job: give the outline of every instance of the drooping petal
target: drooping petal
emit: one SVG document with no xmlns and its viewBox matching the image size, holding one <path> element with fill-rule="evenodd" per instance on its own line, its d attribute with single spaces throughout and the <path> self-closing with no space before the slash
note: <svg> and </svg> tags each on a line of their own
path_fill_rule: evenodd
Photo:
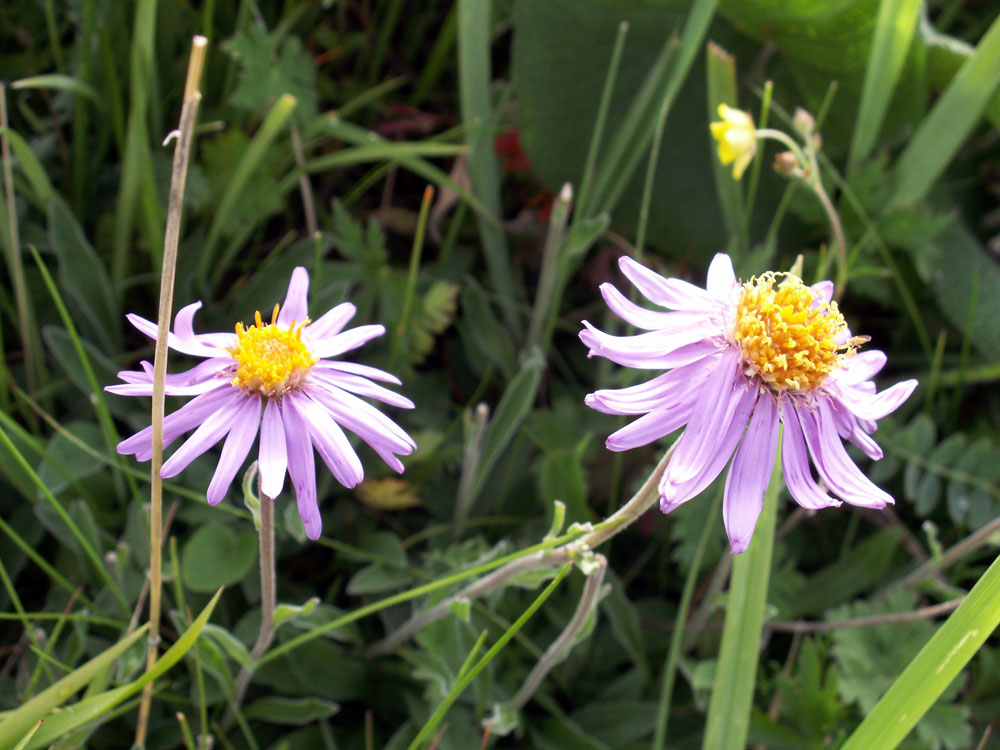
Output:
<svg viewBox="0 0 1000 750">
<path fill-rule="evenodd" d="M 676 312 L 666 312 L 652 311 L 635 304 L 624 295 L 613 285 L 609 283 L 604 283 L 599 286 L 603 297 L 611 310 L 624 320 L 632 325 L 645 330 L 682 330 L 686 326 L 697 322 L 704 317 L 704 313 Z"/>
<path fill-rule="evenodd" d="M 195 334 L 193 327 L 193 317 L 203 304 L 199 301 L 180 308 L 175 317 L 173 332 L 177 339 L 191 345 L 204 345 L 222 348 L 231 347 L 235 342 L 235 335 L 230 332 Z"/>
<path fill-rule="evenodd" d="M 717 253 L 711 262 L 707 273 L 706 288 L 707 292 L 721 302 L 728 304 L 731 300 L 733 288 L 737 285 L 737 281 L 730 256 L 725 253 Z"/>
<path fill-rule="evenodd" d="M 413 402 L 409 399 L 372 382 L 366 378 L 344 372 L 327 369 L 328 370 L 316 370 L 310 375 L 311 379 L 324 381 L 342 389 L 398 407 L 410 409 L 414 408 Z"/>
<path fill-rule="evenodd" d="M 276 322 L 278 326 L 288 329 L 294 324 L 303 324 L 308 319 L 308 305 L 307 301 L 309 284 L 309 277 L 305 268 L 300 266 L 293 270 L 284 302 L 280 308 Z"/>
<path fill-rule="evenodd" d="M 313 367 L 318 370 L 330 370 L 348 373 L 396 385 L 402 385 L 402 381 L 392 374 L 377 368 L 352 362 L 348 362 L 339 360 L 320 360 Z"/>
<path fill-rule="evenodd" d="M 166 373 L 165 384 L 167 388 L 178 387 L 185 387 L 213 379 L 218 378 L 228 381 L 226 370 L 234 361 L 229 357 L 215 357 L 203 361 L 191 369 L 176 373 Z M 127 383 L 151 383 L 153 379 L 153 364 L 144 360 L 139 363 L 142 369 L 138 371 L 121 371 L 116 375 Z M 166 395 L 172 395 L 168 390 Z"/>
<path fill-rule="evenodd" d="M 606 441 L 606 446 L 609 450 L 617 452 L 627 450 L 648 444 L 669 434 L 688 422 L 692 410 L 691 405 L 684 403 L 653 410 L 610 435 Z"/>
<path fill-rule="evenodd" d="M 303 421 L 308 427 L 313 446 L 320 455 L 336 479 L 347 488 L 352 488 L 363 480 L 364 474 L 361 462 L 343 431 L 326 409 L 303 393 L 296 393 L 287 395 L 285 401 L 296 410 Z"/>
<path fill-rule="evenodd" d="M 683 310 L 706 310 L 715 309 L 718 304 L 706 291 L 690 283 L 677 279 L 668 279 L 640 264 L 628 256 L 622 256 L 619 260 L 619 266 L 622 272 L 639 291 L 652 302 L 668 309 Z"/>
<path fill-rule="evenodd" d="M 831 497 L 821 489 L 812 477 L 807 450 L 796 408 L 787 401 L 783 407 L 781 416 L 784 427 L 782 441 L 782 470 L 785 483 L 794 500 L 804 508 L 812 510 L 841 505 L 840 501 Z"/>
<path fill-rule="evenodd" d="M 886 355 L 880 350 L 867 350 L 842 360 L 842 366 L 831 373 L 831 377 L 837 382 L 844 385 L 856 385 L 868 380 L 876 375 L 884 366 L 887 360 Z"/>
<path fill-rule="evenodd" d="M 230 387 L 227 381 L 220 379 L 214 380 L 205 380 L 201 382 L 185 386 L 174 385 L 165 386 L 164 393 L 171 396 L 192 396 L 202 394 L 216 389 Z M 105 387 L 106 391 L 119 395 L 128 396 L 153 396 L 153 383 L 125 383 Z"/>
<path fill-rule="evenodd" d="M 314 540 L 319 537 L 322 529 L 322 522 L 317 501 L 315 467 L 312 444 L 308 427 L 295 408 L 289 403 L 288 399 L 283 399 L 280 409 L 286 440 L 288 471 L 296 493 L 298 510 L 306 531 L 307 537 Z"/>
<path fill-rule="evenodd" d="M 355 433 L 376 450 L 380 448 L 403 455 L 408 455 L 417 447 L 411 437 L 394 422 L 375 408 L 352 394 L 332 386 L 323 386 L 309 391 L 310 398 L 317 401 L 330 412 L 334 420 L 345 428 Z"/>
<path fill-rule="evenodd" d="M 219 346 L 203 343 L 195 339 L 182 339 L 173 333 L 168 333 L 168 347 L 176 351 L 194 356 L 205 357 L 218 357 L 224 353 Z M 157 337 L 158 329 L 157 324 L 140 316 L 130 313 L 125 316 L 135 328 L 155 341 Z M 232 342 L 235 343 L 235 334 L 232 334 Z"/>
<path fill-rule="evenodd" d="M 232 400 L 226 403 L 209 416 L 195 431 L 163 464 L 161 471 L 161 477 L 166 479 L 177 475 L 196 458 L 211 448 L 224 436 L 229 432 L 247 397 L 236 391 Z"/>
<path fill-rule="evenodd" d="M 384 334 L 386 329 L 381 325 L 364 325 L 343 332 L 327 338 L 311 341 L 308 347 L 314 356 L 321 358 L 336 356 L 359 347 L 370 340 Z"/>
<path fill-rule="evenodd" d="M 586 396 L 585 403 L 596 410 L 604 413 L 626 415 L 647 413 L 655 409 L 682 401 L 700 387 L 718 360 L 718 356 L 709 356 L 690 364 L 675 368 L 644 383 L 620 389 L 602 389 Z"/>
<path fill-rule="evenodd" d="M 735 350 L 725 352 L 704 382 L 702 397 L 693 406 L 687 428 L 677 446 L 664 474 L 664 479 L 669 483 L 678 484 L 693 477 L 708 460 L 716 442 L 728 424 L 736 403 L 742 398 L 747 387 L 743 379 L 737 377 L 739 357 Z"/>
<path fill-rule="evenodd" d="M 665 473 L 659 485 L 659 490 L 661 497 L 660 506 L 661 512 L 668 513 L 706 489 L 725 467 L 743 434 L 758 395 L 753 389 L 741 389 L 741 396 L 734 406 L 729 420 L 725 423 L 714 444 L 706 462 L 699 472 L 686 481 L 674 482 Z M 684 439 L 683 434 L 679 441 Z"/>
<path fill-rule="evenodd" d="M 308 340 L 318 340 L 331 337 L 341 332 L 342 328 L 356 315 L 356 308 L 352 303 L 344 302 L 331 309 L 314 322 L 303 329 L 303 335 Z"/>
<path fill-rule="evenodd" d="M 235 401 L 239 398 L 240 392 L 234 389 L 221 389 L 200 395 L 176 411 L 165 417 L 163 448 L 167 447 L 183 434 L 201 424 L 211 414 Z M 152 427 L 148 426 L 134 435 L 120 442 L 117 447 L 118 454 L 127 455 L 135 455 L 136 461 L 149 461 L 152 455 Z"/>
<path fill-rule="evenodd" d="M 797 409 L 812 460 L 820 476 L 830 489 L 846 502 L 859 506 L 879 508 L 894 502 L 892 497 L 872 483 L 851 460 L 836 432 L 826 399 L 817 400 L 815 410 Z"/>
<path fill-rule="evenodd" d="M 779 429 L 778 412 L 771 397 L 764 395 L 758 399 L 747 430 L 736 452 L 726 481 L 723 508 L 724 522 L 732 553 L 737 554 L 747 549 L 761 511 L 764 494 L 768 486 L 776 455 Z"/>
<path fill-rule="evenodd" d="M 884 454 L 881 448 L 876 441 L 869 436 L 859 425 L 856 425 L 849 437 L 850 441 L 863 451 L 867 456 L 873 460 L 881 460 Z"/>
<path fill-rule="evenodd" d="M 587 321 L 583 321 L 585 328 L 579 335 L 582 342 L 590 348 L 590 355 L 603 356 L 620 365 L 642 369 L 666 369 L 688 364 L 718 351 L 723 346 L 720 342 L 707 337 L 721 334 L 720 330 L 707 324 L 681 333 L 665 334 L 656 331 L 631 337 L 611 336 L 591 326 Z"/>
<path fill-rule="evenodd" d="M 209 505 L 216 505 L 224 498 L 236 474 L 244 462 L 256 437 L 261 413 L 261 399 L 257 397 L 247 397 L 232 417 L 231 428 L 222 450 L 220 458 L 207 491 L 206 495 Z"/>
<path fill-rule="evenodd" d="M 274 399 L 267 399 L 262 418 L 258 464 L 260 479 L 260 489 L 263 494 L 271 498 L 277 497 L 282 490 L 288 462 L 285 433 L 279 407 Z"/>
<path fill-rule="evenodd" d="M 873 420 L 880 419 L 896 410 L 911 395 L 917 384 L 917 380 L 905 380 L 873 396 L 865 394 L 856 387 L 848 386 L 839 387 L 836 392 L 841 402 L 858 418 Z"/>
</svg>

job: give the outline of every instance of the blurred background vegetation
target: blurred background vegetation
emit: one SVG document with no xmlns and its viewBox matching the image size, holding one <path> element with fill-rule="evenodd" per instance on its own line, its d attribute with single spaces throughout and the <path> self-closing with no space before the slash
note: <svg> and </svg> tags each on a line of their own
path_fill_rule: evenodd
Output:
<svg viewBox="0 0 1000 750">
<path fill-rule="evenodd" d="M 614 260 L 628 252 L 666 274 L 702 283 L 711 254 L 728 250 L 743 278 L 804 256 L 807 279 L 826 266 L 828 228 L 816 199 L 772 172 L 767 147 L 741 184 L 716 165 L 707 127 L 720 100 L 747 109 L 785 130 L 797 105 L 816 115 L 823 138 L 824 181 L 843 215 L 851 260 L 843 306 L 851 327 L 889 355 L 886 382 L 914 375 L 922 386 L 899 412 L 879 424 L 884 460 L 861 465 L 898 499 L 894 510 L 805 512 L 783 500 L 751 731 L 753 747 L 836 748 L 935 630 L 927 617 L 880 625 L 880 616 L 952 600 L 969 588 L 996 553 L 1000 512 L 1000 398 L 1000 137 L 1000 6 L 986 1 L 722 0 L 718 4 L 628 0 L 290 0 L 286 2 L 7 0 L 0 6 L 0 56 L 12 192 L 0 195 L 0 235 L 6 262 L 0 293 L 1 518 L 0 708 L 11 710 L 123 636 L 140 598 L 148 558 L 146 469 L 114 454 L 117 440 L 149 423 L 148 404 L 102 394 L 118 370 L 153 356 L 149 342 L 125 324 L 125 312 L 154 318 L 172 150 L 160 144 L 177 123 L 191 36 L 203 33 L 210 41 L 180 252 L 176 306 L 201 299 L 200 330 L 224 330 L 281 300 L 293 266 L 310 268 L 313 317 L 346 298 L 358 305 L 358 322 L 384 322 L 389 334 L 362 350 L 364 362 L 398 371 L 417 409 L 394 416 L 420 445 L 398 479 L 361 447 L 369 478 L 355 493 L 321 478 L 324 538 L 307 544 L 290 497 L 279 497 L 278 601 L 315 606 L 291 615 L 278 631 L 279 643 L 369 602 L 540 541 L 560 498 L 570 521 L 597 521 L 632 495 L 668 443 L 614 456 L 602 444 L 620 423 L 583 407 L 583 394 L 630 377 L 587 356 L 576 336 L 581 318 L 611 328 L 597 285 L 619 280 Z M 366 648 L 404 621 L 422 600 L 385 610 L 274 659 L 257 674 L 236 724 L 225 721 L 227 699 L 259 618 L 255 533 L 237 490 L 217 509 L 204 504 L 211 454 L 169 485 L 165 640 L 175 639 L 221 584 L 225 590 L 197 646 L 157 686 L 148 747 L 183 747 L 178 713 L 220 747 L 405 748 L 453 684 L 481 630 L 492 644 L 537 596 L 538 579 L 499 591 L 429 628 L 387 657 L 365 656 Z M 684 581 L 693 581 L 694 598 L 670 713 L 670 747 L 699 747 L 718 646 L 729 560 L 713 488 L 667 518 L 653 512 L 603 550 L 610 562 L 605 595 L 582 639 L 519 714 L 510 735 L 480 722 L 509 697 L 573 613 L 584 579 L 571 575 L 448 713 L 432 747 L 648 748 L 660 701 L 661 675 Z M 994 637 L 914 730 L 905 748 L 998 748 L 1000 654 Z M 135 697 L 69 735 L 62 747 L 126 747 L 133 741 Z M 97 691 L 137 678 L 144 658 L 141 642 L 128 649 Z M 413 254 L 426 186 L 435 187 L 422 254 Z M 570 226 L 545 237 L 567 209 L 554 198 L 567 181 L 574 188 Z M 473 410 L 482 401 L 491 411 L 480 433 Z M 549 283 L 539 283 L 546 250 L 554 266 Z M 402 319 L 408 289 L 416 304 Z"/>
</svg>

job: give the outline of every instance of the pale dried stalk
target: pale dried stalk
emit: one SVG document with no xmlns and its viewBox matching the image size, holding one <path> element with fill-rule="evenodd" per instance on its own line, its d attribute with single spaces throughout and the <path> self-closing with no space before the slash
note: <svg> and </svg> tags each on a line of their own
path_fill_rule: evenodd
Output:
<svg viewBox="0 0 1000 750">
<path fill-rule="evenodd" d="M 164 386 L 167 366 L 168 339 L 184 194 L 197 113 L 201 98 L 199 87 L 207 48 L 207 38 L 196 35 L 192 41 L 184 98 L 178 129 L 174 154 L 163 253 L 159 302 L 157 339 L 155 344 L 152 407 L 151 508 L 150 525 L 150 576 L 149 643 L 147 653 L 147 672 L 155 665 L 157 657 L 161 611 L 162 561 L 162 481 L 160 474 L 163 456 L 163 423 L 165 416 Z M 143 689 L 135 738 L 135 747 L 144 748 L 153 688 L 150 681 Z"/>
</svg>

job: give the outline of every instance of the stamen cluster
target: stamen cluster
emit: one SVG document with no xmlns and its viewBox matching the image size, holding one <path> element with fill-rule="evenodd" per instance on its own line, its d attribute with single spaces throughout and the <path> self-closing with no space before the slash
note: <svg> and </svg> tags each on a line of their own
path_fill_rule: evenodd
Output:
<svg viewBox="0 0 1000 750">
<path fill-rule="evenodd" d="M 819 387 L 845 356 L 853 356 L 865 337 L 849 337 L 846 323 L 835 302 L 817 300 L 815 293 L 793 274 L 779 274 L 768 272 L 743 284 L 736 307 L 736 320 L 733 335 L 741 350 L 747 377 L 758 376 L 774 392 L 810 390 Z M 785 276 L 779 284 L 778 276 Z"/>
<path fill-rule="evenodd" d="M 270 324 L 263 324 L 260 313 L 255 313 L 255 324 L 245 328 L 241 322 L 235 328 L 238 342 L 228 351 L 237 362 L 237 369 L 231 383 L 249 394 L 256 393 L 266 397 L 280 396 L 296 387 L 310 369 L 318 360 L 309 351 L 302 339 L 302 328 L 311 321 L 307 320 L 285 329 L 275 325 L 279 307 L 275 305 Z"/>
</svg>

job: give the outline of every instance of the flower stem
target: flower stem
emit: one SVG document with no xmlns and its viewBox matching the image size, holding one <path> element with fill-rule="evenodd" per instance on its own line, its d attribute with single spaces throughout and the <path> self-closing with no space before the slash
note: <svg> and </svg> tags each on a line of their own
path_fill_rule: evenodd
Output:
<svg viewBox="0 0 1000 750">
<path fill-rule="evenodd" d="M 195 35 L 192 43 L 184 97 L 174 153 L 162 263 L 158 317 L 158 329 L 154 355 L 152 411 L 151 503 L 150 516 L 150 575 L 149 632 L 147 656 L 147 673 L 156 664 L 161 612 L 162 560 L 162 480 L 160 476 L 163 454 L 163 424 L 165 416 L 165 381 L 167 365 L 168 335 L 172 306 L 175 273 L 187 172 L 198 109 L 201 97 L 199 86 L 206 53 L 207 38 Z M 137 748 L 144 748 L 152 696 L 152 681 L 143 688 L 134 743 Z"/>
<path fill-rule="evenodd" d="M 522 573 L 549 567 L 557 567 L 578 558 L 583 551 L 594 549 L 629 526 L 654 504 L 659 497 L 657 486 L 674 450 L 675 444 L 666 453 L 653 471 L 633 497 L 614 514 L 594 527 L 591 531 L 580 538 L 555 548 L 515 559 L 467 586 L 438 604 L 413 616 L 385 638 L 368 649 L 368 656 L 376 656 L 386 654 L 430 624 L 448 615 L 452 603 L 457 599 L 474 599 L 498 588 Z"/>
<path fill-rule="evenodd" d="M 274 634 L 274 616 L 276 604 L 274 525 L 274 500 L 260 492 L 259 556 L 261 587 L 261 622 L 257 640 L 250 653 L 250 664 L 242 668 L 236 682 L 234 693 L 234 706 L 240 706 L 247 690 L 257 661 L 262 657 L 272 643 Z"/>
<path fill-rule="evenodd" d="M 838 302 L 843 293 L 846 285 L 848 263 L 845 237 L 839 215 L 823 186 L 818 176 L 818 171 L 814 171 L 815 177 L 810 181 L 810 185 L 826 212 L 830 224 L 838 259 L 838 273 L 835 286 L 836 290 L 835 296 Z"/>
</svg>

